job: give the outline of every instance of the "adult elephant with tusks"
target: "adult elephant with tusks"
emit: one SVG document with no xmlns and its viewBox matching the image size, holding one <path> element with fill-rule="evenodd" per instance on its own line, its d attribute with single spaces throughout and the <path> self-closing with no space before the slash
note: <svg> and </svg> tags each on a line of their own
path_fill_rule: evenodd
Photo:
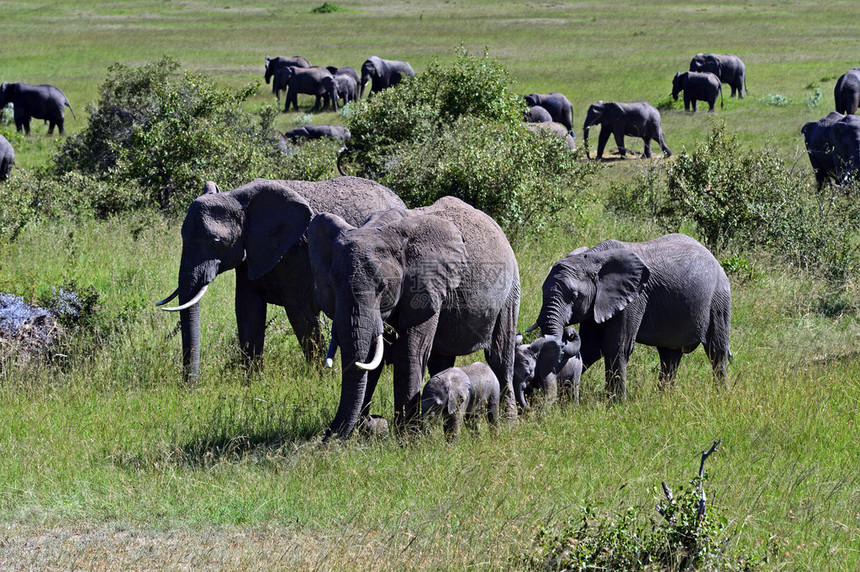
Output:
<svg viewBox="0 0 860 572">
<path fill-rule="evenodd" d="M 372 56 L 363 63 L 361 70 L 361 76 L 359 97 L 363 97 L 365 87 L 368 82 L 372 80 L 371 93 L 378 92 L 398 84 L 405 77 L 414 77 L 414 72 L 409 63 L 401 60 L 393 60 L 383 59 L 376 56 Z"/>
<path fill-rule="evenodd" d="M 484 348 L 486 360 L 501 384 L 502 401 L 508 417 L 517 418 L 517 403 L 526 404 L 521 394 L 514 396 L 513 377 L 516 326 L 520 297 L 520 285 L 516 258 L 501 228 L 486 214 L 453 197 L 445 197 L 428 206 L 412 210 L 394 209 L 374 214 L 361 227 L 353 227 L 336 214 L 318 214 L 307 229 L 310 257 L 318 298 L 326 314 L 333 320 L 333 331 L 342 352 L 342 390 L 338 409 L 326 435 L 347 438 L 362 415 L 367 415 L 384 353 L 393 364 L 395 420 L 400 426 L 416 418 L 419 411 L 419 397 L 425 370 L 432 376 L 454 365 L 455 356 L 468 354 Z M 389 348 L 383 348 L 385 336 L 394 340 Z"/>
<path fill-rule="evenodd" d="M 321 356 L 323 343 L 318 316 L 321 309 L 315 300 L 306 237 L 307 225 L 317 212 L 331 212 L 357 225 L 375 211 L 404 206 L 402 201 L 387 188 L 372 181 L 353 177 L 343 177 L 326 181 L 314 182 L 258 179 L 229 192 L 217 192 L 217 186 L 210 181 L 206 186 L 206 193 L 192 202 L 182 226 L 183 243 L 177 290 L 157 305 L 163 305 L 178 296 L 180 306 L 162 309 L 180 312 L 183 365 L 187 382 L 196 380 L 199 373 L 200 331 L 200 301 L 209 285 L 219 274 L 236 269 L 235 309 L 240 347 L 247 364 L 262 354 L 265 336 L 267 303 L 283 306 L 307 359 Z"/>
<path fill-rule="evenodd" d="M 699 53 L 690 60 L 689 72 L 707 72 L 715 74 L 721 83 L 729 84 L 731 88 L 731 97 L 737 96 L 742 100 L 746 89 L 746 79 L 745 64 L 737 55 L 729 54 Z"/>
<path fill-rule="evenodd" d="M 660 356 L 661 384 L 667 384 L 674 379 L 682 355 L 703 344 L 717 379 L 724 380 L 729 359 L 729 339 L 731 300 L 729 281 L 720 264 L 706 248 L 694 239 L 682 234 L 669 234 L 649 241 L 636 243 L 607 240 L 589 249 L 584 247 L 575 250 L 554 265 L 543 284 L 543 302 L 536 324 L 529 329 L 540 327 L 542 334 L 561 338 L 565 327 L 570 324 L 580 324 L 582 366 L 586 369 L 602 357 L 605 365 L 606 392 L 611 401 L 625 398 L 627 362 L 636 343 L 655 346 Z"/>
<path fill-rule="evenodd" d="M 0 111 L 11 103 L 14 108 L 13 116 L 17 131 L 30 134 L 30 118 L 43 119 L 49 124 L 48 135 L 53 134 L 54 128 L 57 127 L 61 136 L 64 132 L 64 108 L 68 107 L 76 119 L 74 112 L 65 94 L 58 88 L 49 84 L 33 85 L 21 82 L 3 82 L 0 86 Z"/>
<path fill-rule="evenodd" d="M 650 104 L 643 101 L 638 101 L 630 103 L 621 103 L 599 101 L 589 107 L 583 127 L 583 137 L 586 148 L 586 153 L 589 160 L 588 143 L 589 128 L 600 123 L 601 129 L 598 140 L 597 159 L 601 159 L 610 134 L 614 135 L 615 141 L 623 158 L 626 154 L 626 150 L 624 146 L 624 135 L 642 138 L 644 143 L 644 156 L 650 158 L 652 154 L 650 144 L 652 140 L 657 140 L 666 158 L 672 155 L 671 151 L 666 145 L 662 130 L 659 111 Z"/>
</svg>

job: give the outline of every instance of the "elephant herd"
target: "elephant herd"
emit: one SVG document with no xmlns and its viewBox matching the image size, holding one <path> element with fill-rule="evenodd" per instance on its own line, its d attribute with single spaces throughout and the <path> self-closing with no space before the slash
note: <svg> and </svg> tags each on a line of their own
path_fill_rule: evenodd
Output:
<svg viewBox="0 0 860 572">
<path fill-rule="evenodd" d="M 731 299 L 727 277 L 712 254 L 692 238 L 675 233 L 642 244 L 608 241 L 572 252 L 554 265 L 543 285 L 543 305 L 532 329 L 540 327 L 542 336 L 525 345 L 517 331 L 521 291 L 517 260 L 502 230 L 491 217 L 456 198 L 445 197 L 426 207 L 410 209 L 388 188 L 363 178 L 342 177 L 322 182 L 259 180 L 223 193 L 208 182 L 204 193 L 192 202 L 182 226 L 182 246 L 177 289 L 158 306 L 178 297 L 179 306 L 162 309 L 180 312 L 183 366 L 187 381 L 194 383 L 200 371 L 200 301 L 217 274 L 236 270 L 235 310 L 240 348 L 247 366 L 257 363 L 263 351 L 268 303 L 283 306 L 307 360 L 322 363 L 323 336 L 320 312 L 332 321 L 328 358 L 341 349 L 341 398 L 326 435 L 347 438 L 357 426 L 380 427 L 388 423 L 370 415 L 370 404 L 384 364 L 393 365 L 395 423 L 402 427 L 419 417 L 443 416 L 448 436 L 455 435 L 463 421 L 484 412 L 492 424 L 501 416 L 516 420 L 519 411 L 529 409 L 528 397 L 538 388 L 551 403 L 559 391 L 578 396 L 580 373 L 603 357 L 608 399 L 625 398 L 626 364 L 636 342 L 657 347 L 660 357 L 662 382 L 670 383 L 682 355 L 703 344 L 718 379 L 725 378 L 729 349 Z M 483 350 L 486 362 L 454 368 L 456 357 Z M 425 371 L 431 375 L 422 393 Z"/>
</svg>

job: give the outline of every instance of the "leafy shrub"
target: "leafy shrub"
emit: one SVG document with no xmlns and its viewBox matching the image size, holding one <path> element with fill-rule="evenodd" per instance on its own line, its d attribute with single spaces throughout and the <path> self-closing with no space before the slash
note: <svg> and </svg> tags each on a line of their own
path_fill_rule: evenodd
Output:
<svg viewBox="0 0 860 572">
<path fill-rule="evenodd" d="M 456 196 L 491 215 L 512 235 L 541 228 L 556 213 L 571 205 L 570 191 L 584 185 L 596 166 L 578 162 L 579 152 L 571 152 L 559 138 L 528 132 L 523 125 L 524 99 L 510 89 L 507 71 L 485 53 L 482 57 L 472 56 L 460 47 L 453 63 L 445 66 L 435 61 L 423 74 L 376 94 L 351 114 L 348 121 L 352 136 L 348 163 L 357 169 L 358 174 L 376 179 L 396 191 L 411 208 L 426 205 L 445 195 Z"/>
<path fill-rule="evenodd" d="M 323 14 L 334 13 L 342 10 L 343 9 L 333 3 L 325 2 L 319 6 L 312 9 L 310 13 Z"/>
<path fill-rule="evenodd" d="M 168 56 L 136 68 L 117 63 L 109 68 L 107 77 L 101 86 L 99 101 L 89 106 L 90 121 L 87 128 L 65 140 L 54 160 L 53 177 L 61 177 L 74 171 L 99 180 L 123 184 L 131 183 L 140 189 L 147 204 L 166 210 L 173 208 L 182 209 L 198 194 L 206 180 L 215 180 L 223 189 L 238 186 L 255 177 L 285 178 L 294 159 L 279 149 L 271 127 L 278 112 L 271 106 L 264 106 L 258 115 L 242 111 L 242 103 L 256 92 L 260 84 L 252 84 L 235 91 L 218 88 L 210 78 L 189 72 L 180 75 L 178 62 Z"/>
<path fill-rule="evenodd" d="M 760 98 L 759 101 L 764 104 L 769 106 L 780 107 L 784 107 L 792 104 L 794 101 L 793 99 L 779 94 L 770 94 L 765 97 Z"/>
</svg>

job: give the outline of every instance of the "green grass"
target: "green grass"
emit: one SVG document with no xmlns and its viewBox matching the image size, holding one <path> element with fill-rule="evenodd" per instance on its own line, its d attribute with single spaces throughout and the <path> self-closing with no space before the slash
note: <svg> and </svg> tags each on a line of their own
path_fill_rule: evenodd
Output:
<svg viewBox="0 0 860 572">
<path fill-rule="evenodd" d="M 151 307 L 175 287 L 180 245 L 178 222 L 140 215 L 103 222 L 42 224 L 25 229 L 16 242 L 0 247 L 0 289 L 34 299 L 71 280 L 99 291 L 102 308 L 96 330 L 67 342 L 64 361 L 51 366 L 0 364 L 0 521 L 2 566 L 133 567 L 137 557 L 158 567 L 259 564 L 274 568 L 334 569 L 505 568 L 512 554 L 528 549 L 538 525 L 576 515 L 581 505 L 592 504 L 608 514 L 660 501 L 659 483 L 682 484 L 696 472 L 699 452 L 721 437 L 724 445 L 707 463 L 709 497 L 739 530 L 731 543 L 770 556 L 769 569 L 847 570 L 860 567 L 860 483 L 857 471 L 860 324 L 855 313 L 832 311 L 833 294 L 822 284 L 761 258 L 762 279 L 733 285 L 732 363 L 729 388 L 716 387 L 701 349 L 684 358 L 674 389 L 656 390 L 656 351 L 639 346 L 630 364 L 628 403 L 609 408 L 603 401 L 601 367 L 585 373 L 583 405 L 534 410 L 518 423 L 446 443 L 439 429 L 426 438 L 321 445 L 318 436 L 332 418 L 339 398 L 339 372 L 306 366 L 281 310 L 271 308 L 264 372 L 247 380 L 236 367 L 232 275 L 215 280 L 203 305 L 202 377 L 193 391 L 180 382 L 178 320 Z M 79 118 L 66 120 L 70 133 L 85 127 L 86 110 L 111 62 L 139 63 L 168 54 L 230 86 L 262 80 L 264 55 L 305 55 L 314 63 L 359 66 L 369 54 L 407 59 L 419 74 L 433 58 L 453 59 L 457 44 L 479 53 L 485 46 L 508 67 L 520 92 L 561 90 L 574 102 L 574 122 L 580 126 L 587 106 L 598 99 L 658 101 L 669 93 L 671 78 L 698 51 L 734 52 L 746 61 L 750 94 L 713 115 L 683 113 L 679 104 L 662 115 L 668 145 L 677 153 L 705 138 L 718 118 L 749 147 L 768 142 L 807 171 L 799 126 L 830 111 L 834 79 L 856 63 L 855 3 L 750 2 L 703 6 L 675 2 L 555 4 L 480 2 L 339 2 L 339 13 L 311 14 L 322 2 L 260 3 L 251 8 L 225 2 L 82 2 L 50 12 L 34 2 L 7 3 L 0 24 L 4 44 L 2 81 L 50 82 L 65 90 Z M 572 249 L 611 237 L 636 241 L 658 234 L 657 227 L 604 212 L 605 184 L 581 199 L 581 215 L 517 245 L 524 294 L 519 321 L 531 325 L 540 306 L 540 286 L 552 263 Z M 58 140 L 36 121 L 31 137 L 18 136 L 8 123 L 0 127 L 16 148 L 19 166 L 34 168 L 45 162 Z M 391 377 L 386 372 L 377 391 L 373 412 L 392 417 Z M 598 176 L 604 181 L 627 179 L 639 165 L 633 160 L 607 164 Z M 805 108 L 810 83 L 823 91 L 819 108 Z M 272 92 L 264 84 L 249 106 L 269 104 Z M 760 100 L 775 93 L 794 101 L 778 108 Z M 281 114 L 278 125 L 286 130 L 297 114 Z M 28 550 L 24 539 L 41 542 L 41 551 Z M 314 122 L 339 120 L 324 112 Z"/>
</svg>

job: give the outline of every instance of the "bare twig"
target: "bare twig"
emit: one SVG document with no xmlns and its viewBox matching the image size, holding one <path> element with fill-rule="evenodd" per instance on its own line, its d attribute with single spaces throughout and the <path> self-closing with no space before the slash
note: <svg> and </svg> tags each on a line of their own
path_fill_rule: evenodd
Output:
<svg viewBox="0 0 860 572">
<path fill-rule="evenodd" d="M 661 482 L 664 494 L 670 506 L 673 501 L 673 494 L 671 490 L 665 482 Z M 668 520 L 670 524 L 675 524 L 676 518 L 674 517 L 666 517 L 666 509 L 661 505 L 657 505 L 656 508 L 659 514 Z"/>
<path fill-rule="evenodd" d="M 716 451 L 718 446 L 721 442 L 721 439 L 717 439 L 708 451 L 703 451 L 701 455 L 701 459 L 697 485 L 700 499 L 698 509 L 698 520 L 700 524 L 704 517 L 706 508 L 706 497 L 703 486 L 704 470 L 704 465 L 707 458 Z"/>
</svg>

